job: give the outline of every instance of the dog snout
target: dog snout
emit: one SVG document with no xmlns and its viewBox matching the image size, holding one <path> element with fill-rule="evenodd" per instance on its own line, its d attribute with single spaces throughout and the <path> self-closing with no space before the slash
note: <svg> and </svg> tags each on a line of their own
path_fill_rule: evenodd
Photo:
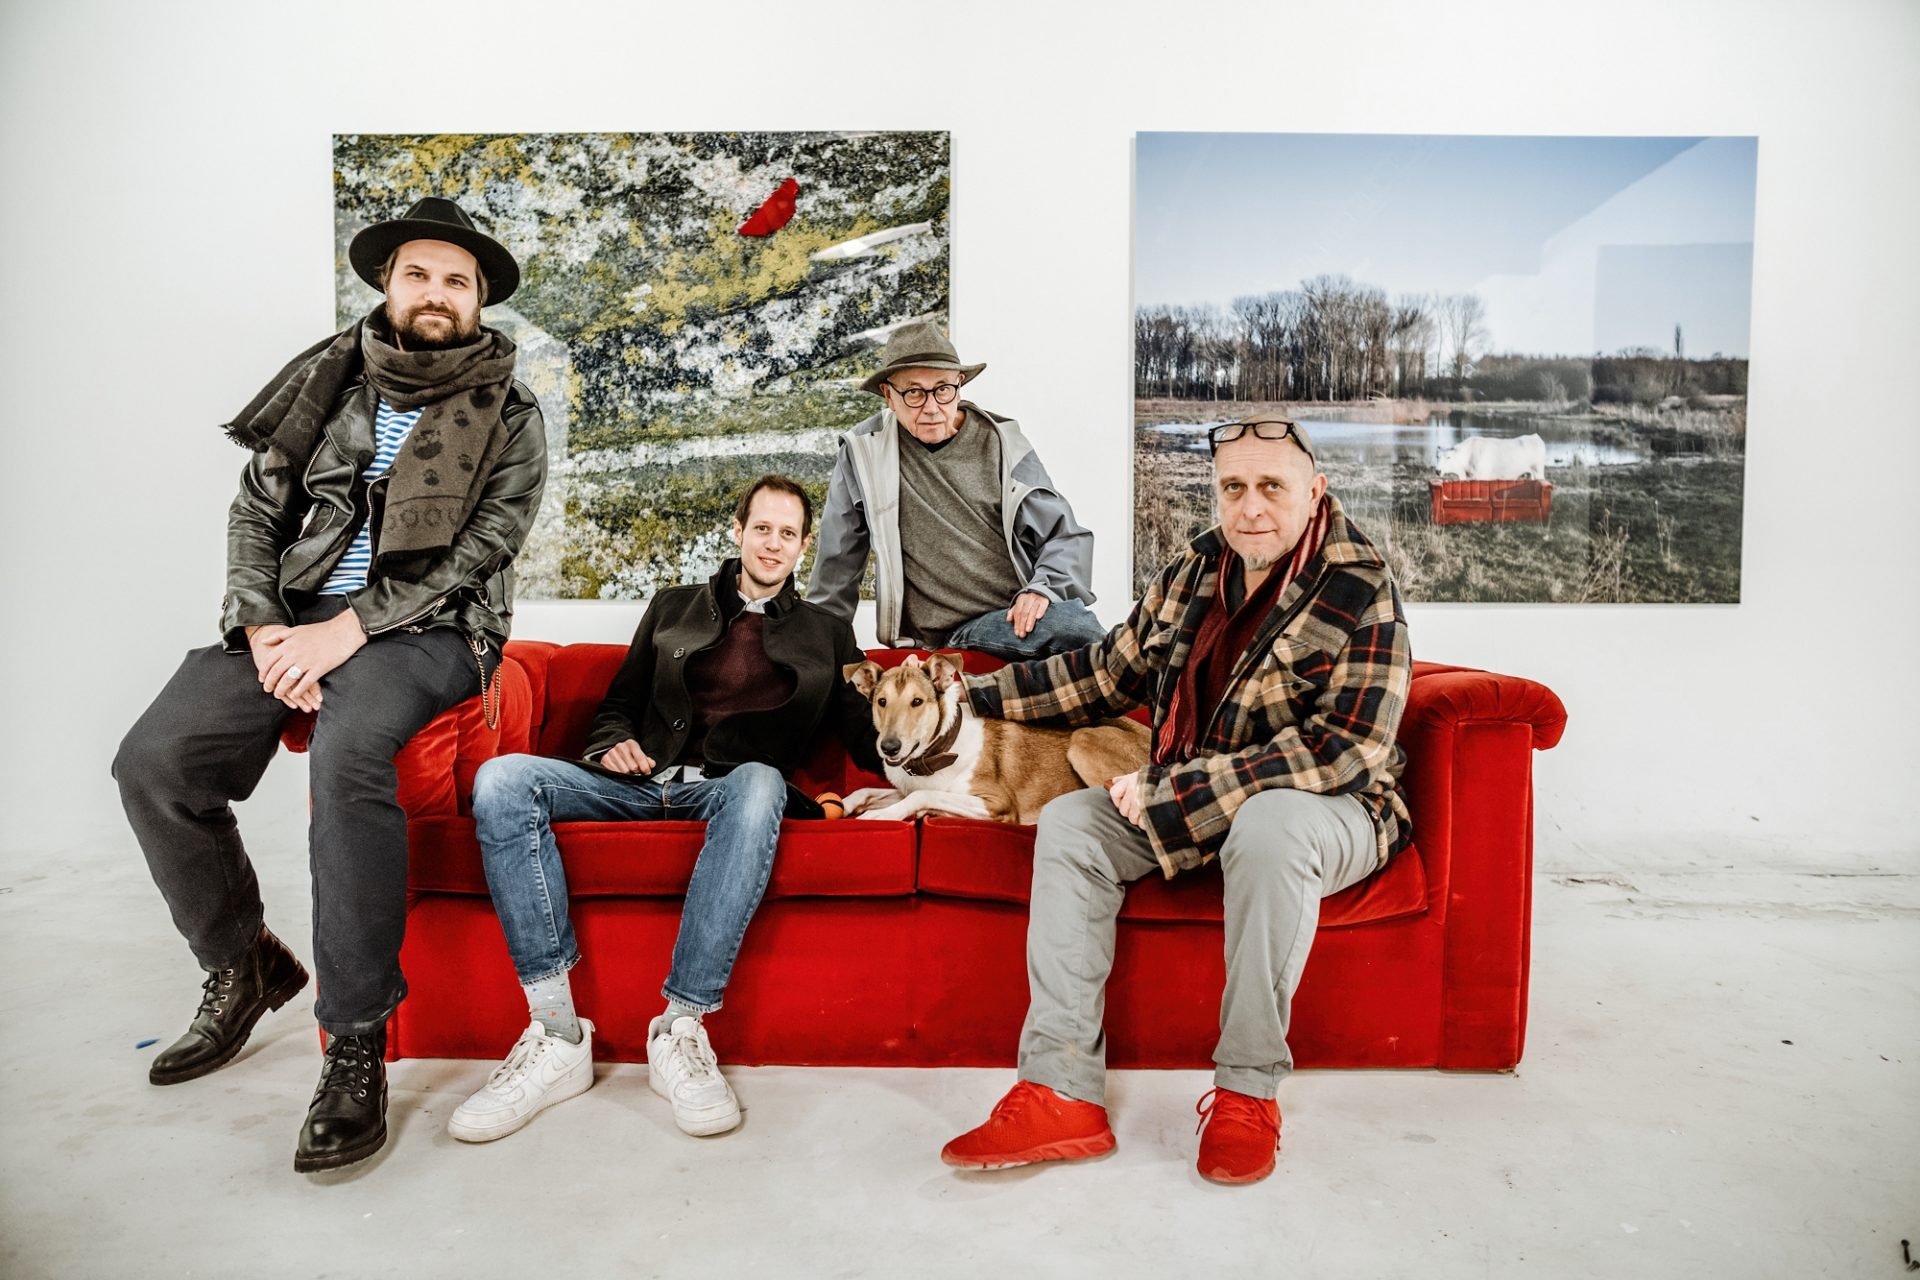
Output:
<svg viewBox="0 0 1920 1280">
<path fill-rule="evenodd" d="M 882 754 L 890 757 L 897 756 L 901 749 L 902 744 L 900 739 L 896 737 L 882 738 L 878 743 L 878 749 Z"/>
</svg>

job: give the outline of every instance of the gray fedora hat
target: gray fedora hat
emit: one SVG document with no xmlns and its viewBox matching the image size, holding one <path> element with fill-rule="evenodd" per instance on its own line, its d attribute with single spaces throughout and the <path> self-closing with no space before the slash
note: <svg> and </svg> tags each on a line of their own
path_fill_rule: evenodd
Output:
<svg viewBox="0 0 1920 1280">
<path fill-rule="evenodd" d="M 861 383 L 861 390 L 882 395 L 881 384 L 894 373 L 911 368 L 926 368 L 957 371 L 962 374 L 961 383 L 969 381 L 986 367 L 985 363 L 967 364 L 961 362 L 954 347 L 936 324 L 929 320 L 916 320 L 901 327 L 890 336 L 881 353 L 881 367 Z"/>
<path fill-rule="evenodd" d="M 487 305 L 503 302 L 519 287 L 520 271 L 516 260 L 501 244 L 480 230 L 461 206 L 444 198 L 428 197 L 417 201 L 403 217 L 370 225 L 355 236 L 349 247 L 349 260 L 358 276 L 376 289 L 381 289 L 380 270 L 399 246 L 413 240 L 438 240 L 454 244 L 473 254 L 487 281 Z"/>
</svg>

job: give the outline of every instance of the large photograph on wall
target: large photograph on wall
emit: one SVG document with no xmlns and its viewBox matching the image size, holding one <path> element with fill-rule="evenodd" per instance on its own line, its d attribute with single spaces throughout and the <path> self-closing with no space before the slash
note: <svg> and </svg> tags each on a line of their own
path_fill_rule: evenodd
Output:
<svg viewBox="0 0 1920 1280">
<path fill-rule="evenodd" d="M 785 471 L 823 500 L 837 435 L 878 407 L 857 385 L 890 332 L 917 317 L 948 323 L 949 137 L 937 132 L 765 132 L 334 136 L 336 320 L 344 327 L 379 302 L 347 262 L 347 246 L 357 231 L 431 194 L 456 200 L 517 256 L 524 277 L 518 293 L 483 316 L 519 344 L 519 374 L 542 403 L 548 433 L 550 480 L 539 519 L 516 566 L 522 599 L 639 599 L 662 586 L 708 575 L 733 548 L 725 533 L 734 494 L 763 471 Z"/>
<path fill-rule="evenodd" d="M 1756 145 L 1752 137 L 1548 137 L 1146 133 L 1137 136 L 1135 244 L 1135 590 L 1212 518 L 1205 426 L 1254 415 L 1292 417 L 1308 425 L 1332 489 L 1385 554 L 1407 598 L 1420 601 L 1735 602 L 1739 600 Z"/>
</svg>

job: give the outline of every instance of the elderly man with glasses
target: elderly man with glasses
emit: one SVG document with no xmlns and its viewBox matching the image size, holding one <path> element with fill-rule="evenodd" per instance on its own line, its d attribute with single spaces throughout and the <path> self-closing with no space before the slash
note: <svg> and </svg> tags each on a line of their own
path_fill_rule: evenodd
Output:
<svg viewBox="0 0 1920 1280">
<path fill-rule="evenodd" d="M 1218 858 L 1224 883 L 1225 977 L 1213 1089 L 1201 1102 L 1200 1174 L 1216 1182 L 1255 1182 L 1273 1171 L 1279 1138 L 1278 1083 L 1292 1068 L 1286 1040 L 1291 1002 L 1316 931 L 1320 899 L 1370 876 L 1411 842 L 1410 822 L 1398 783 L 1405 758 L 1395 739 L 1410 683 L 1410 653 L 1400 600 L 1384 559 L 1325 488 L 1307 433 L 1290 421 L 1226 423 L 1210 430 L 1218 521 L 1162 572 L 1126 621 L 1090 648 L 967 678 L 971 706 L 981 715 L 1079 725 L 1150 706 L 1155 743 L 1149 764 L 1100 788 L 1068 793 L 1043 809 L 1036 837 L 1027 951 L 1031 1001 L 1019 1044 L 1018 1081 L 984 1124 L 947 1144 L 942 1159 L 961 1168 L 994 1168 L 1097 1156 L 1116 1145 L 1104 1108 L 1104 987 L 1113 963 L 1115 922 L 1129 883 L 1157 870 L 1169 877 Z"/>
<path fill-rule="evenodd" d="M 1014 660 L 1063 652 L 1095 642 L 1105 631 L 1089 609 L 1093 534 L 1079 525 L 1016 421 L 985 411 L 959 395 L 963 386 L 986 366 L 962 363 L 948 338 L 930 321 L 913 321 L 894 333 L 882 351 L 881 366 L 861 387 L 882 397 L 887 407 L 844 435 L 829 485 L 807 599 L 851 621 L 870 550 L 875 564 L 876 634 L 881 643 L 898 647 L 971 648 Z"/>
</svg>

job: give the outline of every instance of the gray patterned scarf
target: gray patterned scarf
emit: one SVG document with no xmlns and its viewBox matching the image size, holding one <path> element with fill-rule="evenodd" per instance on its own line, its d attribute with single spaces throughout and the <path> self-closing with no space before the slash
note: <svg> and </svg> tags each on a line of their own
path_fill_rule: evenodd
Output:
<svg viewBox="0 0 1920 1280">
<path fill-rule="evenodd" d="M 476 504 L 484 481 L 504 448 L 506 432 L 501 413 L 511 386 L 517 348 L 507 336 L 484 326 L 475 342 L 443 350 L 404 351 L 395 345 L 384 303 L 361 321 L 299 353 L 223 428 L 233 441 L 268 455 L 267 471 L 274 476 L 302 472 L 313 455 L 320 432 L 341 391 L 362 374 L 395 409 L 424 411 L 392 465 L 380 528 L 376 532 L 378 573 L 403 580 L 419 580 L 445 550 Z"/>
</svg>

